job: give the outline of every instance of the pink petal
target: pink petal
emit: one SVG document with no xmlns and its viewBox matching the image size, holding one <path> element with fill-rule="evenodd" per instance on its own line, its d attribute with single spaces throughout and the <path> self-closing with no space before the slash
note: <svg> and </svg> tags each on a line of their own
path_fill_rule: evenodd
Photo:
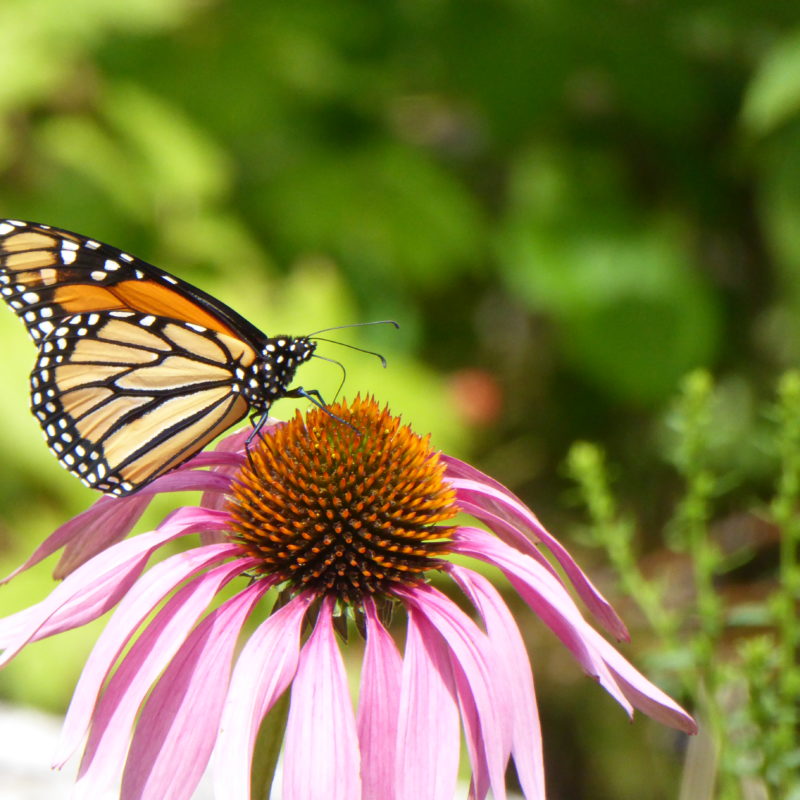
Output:
<svg viewBox="0 0 800 800">
<path fill-rule="evenodd" d="M 6 642 L 7 648 L 0 660 L 0 666 L 6 663 L 28 643 L 84 624 L 102 615 L 120 599 L 140 574 L 152 552 L 167 542 L 206 527 L 219 513 L 192 508 L 180 510 L 157 530 L 122 542 L 100 553 L 65 579 L 45 600 L 28 610 L 24 625 L 17 635 Z"/>
<path fill-rule="evenodd" d="M 462 461 L 449 456 L 440 456 L 447 466 L 446 476 L 457 490 L 457 500 L 459 504 L 470 502 L 469 513 L 486 522 L 506 543 L 534 556 L 534 542 L 540 542 L 549 549 L 574 585 L 580 597 L 602 625 L 618 639 L 628 640 L 629 636 L 626 627 L 613 608 L 594 585 L 559 541 L 545 529 L 534 513 L 516 496 L 496 481 Z M 498 520 L 508 524 L 496 529 Z M 532 541 L 524 536 L 524 531 L 528 532 Z"/>
<path fill-rule="evenodd" d="M 537 562 L 482 530 L 474 528 L 460 527 L 455 532 L 452 550 L 495 565 L 500 568 L 520 595 L 534 611 L 554 632 L 568 648 L 589 675 L 597 679 L 628 713 L 632 715 L 632 708 L 586 632 L 592 628 L 586 623 L 574 602 L 561 583 Z"/>
<path fill-rule="evenodd" d="M 240 553 L 238 545 L 229 544 L 199 548 L 173 556 L 151 568 L 135 583 L 122 600 L 97 641 L 85 665 L 75 690 L 67 713 L 55 762 L 60 768 L 83 739 L 89 726 L 96 701 L 105 682 L 123 649 L 135 632 L 169 592 L 192 576 L 222 560 Z"/>
<path fill-rule="evenodd" d="M 144 629 L 120 664 L 95 708 L 89 738 L 80 767 L 74 797 L 89 800 L 105 795 L 116 783 L 122 771 L 130 742 L 130 735 L 139 709 L 153 683 L 169 664 L 195 624 L 224 585 L 257 562 L 253 559 L 240 559 L 211 570 L 182 587 Z"/>
<path fill-rule="evenodd" d="M 230 480 L 241 467 L 244 460 L 245 446 L 247 440 L 252 433 L 253 427 L 247 426 L 223 438 L 217 445 L 214 451 L 216 453 L 227 453 L 235 456 L 230 463 L 222 464 L 212 467 L 212 471 L 221 475 Z M 210 491 L 203 494 L 199 505 L 224 511 L 227 501 L 227 493 L 222 493 Z"/>
<path fill-rule="evenodd" d="M 395 736 L 397 731 L 402 675 L 402 659 L 394 641 L 379 620 L 372 598 L 367 598 L 364 603 L 367 635 L 365 653 L 362 667 L 357 722 L 361 755 L 363 794 L 364 798 L 382 798 L 389 800 L 394 799 L 396 750 Z"/>
<path fill-rule="evenodd" d="M 490 789 L 491 781 L 488 762 L 486 756 L 486 747 L 480 723 L 480 715 L 472 694 L 467 677 L 451 654 L 450 658 L 453 671 L 462 724 L 465 734 L 465 739 L 472 769 L 472 775 L 469 794 L 469 800 L 484 800 Z"/>
<path fill-rule="evenodd" d="M 103 537 L 111 545 L 125 536 L 141 515 L 150 500 L 134 496 L 127 498 L 114 498 L 110 496 L 103 496 L 88 509 L 55 530 L 34 552 L 23 564 L 2 580 L 5 584 L 18 574 L 30 568 L 79 537 L 86 535 Z M 120 530 L 125 531 L 118 536 Z"/>
<path fill-rule="evenodd" d="M 614 674 L 624 693 L 634 706 L 661 723 L 689 734 L 697 734 L 697 724 L 691 716 L 665 693 L 649 681 L 628 662 L 616 649 L 596 632 L 591 630 L 587 633 Z"/>
<path fill-rule="evenodd" d="M 54 576 L 59 578 L 68 574 L 97 553 L 128 535 L 155 496 L 160 493 L 170 491 L 195 491 L 199 490 L 225 492 L 229 485 L 222 477 L 204 470 L 180 469 L 167 474 L 128 497 L 120 498 L 110 497 L 101 499 L 98 504 L 106 499 L 111 501 L 105 514 L 106 519 L 94 520 L 81 520 L 81 516 L 75 518 L 65 525 L 70 526 L 77 522 L 84 527 L 65 546 L 64 551 L 54 572 Z M 206 461 L 198 456 L 194 460 Z"/>
<path fill-rule="evenodd" d="M 541 730 L 529 658 L 518 626 L 500 594 L 485 577 L 462 567 L 452 566 L 450 571 L 478 610 L 484 622 L 494 658 L 493 674 L 497 676 L 496 680 L 507 688 L 511 695 L 510 699 L 513 718 L 513 739 L 512 746 L 517 774 L 525 796 L 529 800 L 545 800 L 545 785 Z"/>
<path fill-rule="evenodd" d="M 292 686 L 291 703 L 287 724 L 284 751 L 283 794 L 285 800 L 356 800 L 361 797 L 359 751 L 355 720 L 350 699 L 346 674 L 332 625 L 332 600 L 327 596 L 322 604 L 314 630 L 301 652 L 298 669 Z"/>
<path fill-rule="evenodd" d="M 395 800 L 452 800 L 456 789 L 460 749 L 459 715 L 456 700 L 456 690 L 447 646 L 422 614 L 413 606 L 408 609 L 408 625 L 404 656 L 397 738 L 397 755 Z"/>
<path fill-rule="evenodd" d="M 45 540 L 23 564 L 0 581 L 0 585 L 35 565 L 62 547 L 67 548 L 54 572 L 56 578 L 63 578 L 98 552 L 124 538 L 131 531 L 155 495 L 165 491 L 187 491 L 226 492 L 229 486 L 224 477 L 195 467 L 241 463 L 241 457 L 232 453 L 201 453 L 189 462 L 127 497 L 102 496 L 88 509 L 58 528 Z"/>
<path fill-rule="evenodd" d="M 264 580 L 255 582 L 207 616 L 192 633 L 172 660 L 147 701 L 139 719 L 123 777 L 121 798 L 152 798 L 156 800 L 178 800 L 191 797 L 204 771 L 215 742 L 229 678 L 234 651 L 243 623 L 271 584 Z"/>
<path fill-rule="evenodd" d="M 496 689 L 492 676 L 492 664 L 488 639 L 469 617 L 451 600 L 437 590 L 425 584 L 396 590 L 396 594 L 421 612 L 446 642 L 449 648 L 459 691 L 467 690 L 471 695 L 479 718 L 485 767 L 488 774 L 494 797 L 498 800 L 505 798 L 505 770 L 508 752 L 507 742 L 511 737 L 505 735 L 503 720 L 513 713 L 507 705 L 508 695 Z M 459 679 L 459 671 L 463 671 L 464 681 Z M 481 772 L 483 764 L 479 762 Z"/>
<path fill-rule="evenodd" d="M 237 661 L 228 691 L 215 753 L 214 794 L 218 800 L 250 800 L 250 781 L 254 744 L 263 719 L 294 678 L 298 664 L 300 633 L 307 609 L 313 599 L 312 594 L 301 594 L 273 613 L 251 634 Z"/>
</svg>

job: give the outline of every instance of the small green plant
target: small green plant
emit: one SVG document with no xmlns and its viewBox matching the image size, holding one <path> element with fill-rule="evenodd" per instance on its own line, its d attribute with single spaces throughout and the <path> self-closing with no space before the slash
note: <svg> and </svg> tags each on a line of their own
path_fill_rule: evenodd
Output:
<svg viewBox="0 0 800 800">
<path fill-rule="evenodd" d="M 800 688 L 798 601 L 800 597 L 800 565 L 797 558 L 800 539 L 800 372 L 787 372 L 779 382 L 777 399 L 768 410 L 770 430 L 768 444 L 775 457 L 775 487 L 773 496 L 753 511 L 780 531 L 779 567 L 767 596 L 756 608 L 725 600 L 717 585 L 733 566 L 741 564 L 742 553 L 733 558 L 723 553 L 712 533 L 716 505 L 726 481 L 714 460 L 715 388 L 709 373 L 697 370 L 685 378 L 669 421 L 675 437 L 669 458 L 683 484 L 682 495 L 665 527 L 667 542 L 673 551 L 687 555 L 693 572 L 690 604 L 670 604 L 664 582 L 644 576 L 637 560 L 634 518 L 621 513 L 611 488 L 604 454 L 597 446 L 582 441 L 573 445 L 566 464 L 589 515 L 591 542 L 606 549 L 617 576 L 620 591 L 633 598 L 660 640 L 656 661 L 683 692 L 701 721 L 701 736 L 691 744 L 681 797 L 694 800 L 747 800 L 772 797 L 787 800 L 800 798 L 800 733 L 798 729 Z M 712 758 L 693 756 L 710 742 Z M 747 628 L 740 624 L 743 618 L 751 622 Z"/>
</svg>

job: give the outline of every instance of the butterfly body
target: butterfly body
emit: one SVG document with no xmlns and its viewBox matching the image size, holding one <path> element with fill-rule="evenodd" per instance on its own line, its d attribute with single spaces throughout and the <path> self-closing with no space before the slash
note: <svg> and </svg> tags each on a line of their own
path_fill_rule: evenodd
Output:
<svg viewBox="0 0 800 800">
<path fill-rule="evenodd" d="M 269 337 L 238 314 L 206 293 L 120 250 L 64 230 L 15 220 L 0 221 L 0 295 L 22 320 L 40 352 L 31 375 L 31 407 L 53 452 L 63 465 L 91 487 L 117 495 L 129 494 L 187 459 L 249 412 L 264 417 L 275 400 L 305 390 L 289 388 L 298 366 L 313 356 L 315 343 L 304 337 Z"/>
</svg>

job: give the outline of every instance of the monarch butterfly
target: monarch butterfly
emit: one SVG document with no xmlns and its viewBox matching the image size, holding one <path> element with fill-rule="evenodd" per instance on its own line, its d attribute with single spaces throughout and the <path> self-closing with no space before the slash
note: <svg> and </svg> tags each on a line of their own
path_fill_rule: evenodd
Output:
<svg viewBox="0 0 800 800">
<path fill-rule="evenodd" d="M 24 323 L 39 352 L 30 379 L 31 407 L 43 430 L 49 447 L 63 466 L 92 488 L 119 496 L 130 494 L 183 462 L 250 411 L 264 421 L 272 403 L 279 398 L 304 396 L 320 404 L 319 392 L 289 387 L 298 366 L 311 358 L 317 345 L 309 337 L 267 336 L 232 309 L 193 286 L 118 249 L 86 237 L 46 225 L 15 220 L 0 220 L 0 294 Z"/>
</svg>

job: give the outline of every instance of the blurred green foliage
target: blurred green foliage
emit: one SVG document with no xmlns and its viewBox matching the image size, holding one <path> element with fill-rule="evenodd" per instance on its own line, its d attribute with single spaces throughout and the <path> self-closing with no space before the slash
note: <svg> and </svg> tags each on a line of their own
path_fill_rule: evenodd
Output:
<svg viewBox="0 0 800 800">
<path fill-rule="evenodd" d="M 359 320 L 395 318 L 403 327 L 342 332 L 340 339 L 386 353 L 390 368 L 331 345 L 324 353 L 347 364 L 346 395 L 372 390 L 443 448 L 474 460 L 522 494 L 556 530 L 567 520 L 561 464 L 574 439 L 599 439 L 621 467 L 620 504 L 640 510 L 643 548 L 655 552 L 680 484 L 671 467 L 653 456 L 664 445 L 667 402 L 686 371 L 705 365 L 716 375 L 712 458 L 729 468 L 717 500 L 720 513 L 743 511 L 770 494 L 771 466 L 763 448 L 765 420 L 757 408 L 777 374 L 800 358 L 800 7 L 786 2 L 548 2 L 544 0 L 405 0 L 399 3 L 253 0 L 4 0 L 0 11 L 0 214 L 59 225 L 113 243 L 203 286 L 270 332 L 303 332 Z M 11 314 L 0 317 L 0 458 L 1 565 L 8 571 L 57 523 L 86 506 L 92 495 L 56 466 L 27 411 L 26 382 L 34 351 Z M 623 779 L 611 768 L 587 789 L 554 751 L 549 756 L 553 797 L 673 797 L 669 775 L 656 791 L 649 766 Z M 340 377 L 334 366 L 304 367 L 303 382 L 333 396 Z M 70 692 L 66 684 L 59 699 L 39 691 L 42 701 L 57 707 Z M 633 764 L 621 749 L 606 762 Z M 588 713 L 593 723 L 606 725 L 603 711 Z M 291 403 L 283 400 L 275 413 L 290 414 Z"/>
</svg>

